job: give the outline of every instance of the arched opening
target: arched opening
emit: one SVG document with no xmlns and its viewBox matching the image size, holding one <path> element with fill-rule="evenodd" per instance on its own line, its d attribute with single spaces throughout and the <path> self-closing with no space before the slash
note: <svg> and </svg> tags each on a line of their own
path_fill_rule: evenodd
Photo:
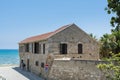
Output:
<svg viewBox="0 0 120 80">
<path fill-rule="evenodd" d="M 83 48 L 82 50 L 83 46 L 82 44 L 78 44 L 78 54 L 82 54 L 83 52 Z"/>
<path fill-rule="evenodd" d="M 67 44 L 63 43 L 64 44 L 60 44 L 60 54 L 67 54 Z"/>
</svg>

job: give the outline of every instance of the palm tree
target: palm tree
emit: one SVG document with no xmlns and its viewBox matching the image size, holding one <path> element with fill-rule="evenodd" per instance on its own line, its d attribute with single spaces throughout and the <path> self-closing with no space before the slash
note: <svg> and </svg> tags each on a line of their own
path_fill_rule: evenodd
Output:
<svg viewBox="0 0 120 80">
<path fill-rule="evenodd" d="M 101 36 L 100 43 L 100 53 L 101 57 L 108 57 L 111 50 L 110 41 L 109 37 L 110 39 L 110 35 L 108 34 L 104 34 L 102 38 Z"/>
<path fill-rule="evenodd" d="M 115 53 L 117 48 L 118 43 L 117 45 L 116 41 L 116 37 L 115 34 L 111 33 L 113 34 L 104 34 L 102 38 L 101 36 L 100 43 L 101 43 L 100 52 L 101 57 L 111 57 L 111 53 Z"/>
<path fill-rule="evenodd" d="M 96 36 L 95 36 L 91 33 L 89 34 L 90 36 L 91 37 L 96 40 L 97 40 Z"/>
</svg>

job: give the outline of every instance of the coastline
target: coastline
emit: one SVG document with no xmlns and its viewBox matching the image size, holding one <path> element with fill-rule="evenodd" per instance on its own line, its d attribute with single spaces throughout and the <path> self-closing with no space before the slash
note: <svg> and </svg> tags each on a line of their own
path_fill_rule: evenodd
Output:
<svg viewBox="0 0 120 80">
<path fill-rule="evenodd" d="M 0 64 L 0 67 L 19 67 L 19 64 Z"/>
<path fill-rule="evenodd" d="M 19 66 L 19 54 L 18 49 L 0 49 L 0 57 L 1 55 L 0 60 L 0 67 L 13 66 Z"/>
</svg>

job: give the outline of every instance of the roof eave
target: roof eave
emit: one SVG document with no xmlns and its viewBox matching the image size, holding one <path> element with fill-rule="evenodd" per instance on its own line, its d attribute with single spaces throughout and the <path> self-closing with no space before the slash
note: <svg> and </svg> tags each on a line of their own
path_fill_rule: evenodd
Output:
<svg viewBox="0 0 120 80">
<path fill-rule="evenodd" d="M 18 43 L 19 45 L 22 44 L 33 43 L 37 42 L 46 41 L 49 39 L 47 37 L 46 39 L 38 40 L 26 42 L 22 42 Z"/>
</svg>

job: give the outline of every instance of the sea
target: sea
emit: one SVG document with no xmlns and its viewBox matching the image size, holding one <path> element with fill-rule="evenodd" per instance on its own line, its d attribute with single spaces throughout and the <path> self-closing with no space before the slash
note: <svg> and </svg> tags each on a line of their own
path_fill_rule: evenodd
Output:
<svg viewBox="0 0 120 80">
<path fill-rule="evenodd" d="M 0 49 L 0 65 L 18 65 L 19 63 L 19 57 L 18 50 L 16 49 Z"/>
</svg>

